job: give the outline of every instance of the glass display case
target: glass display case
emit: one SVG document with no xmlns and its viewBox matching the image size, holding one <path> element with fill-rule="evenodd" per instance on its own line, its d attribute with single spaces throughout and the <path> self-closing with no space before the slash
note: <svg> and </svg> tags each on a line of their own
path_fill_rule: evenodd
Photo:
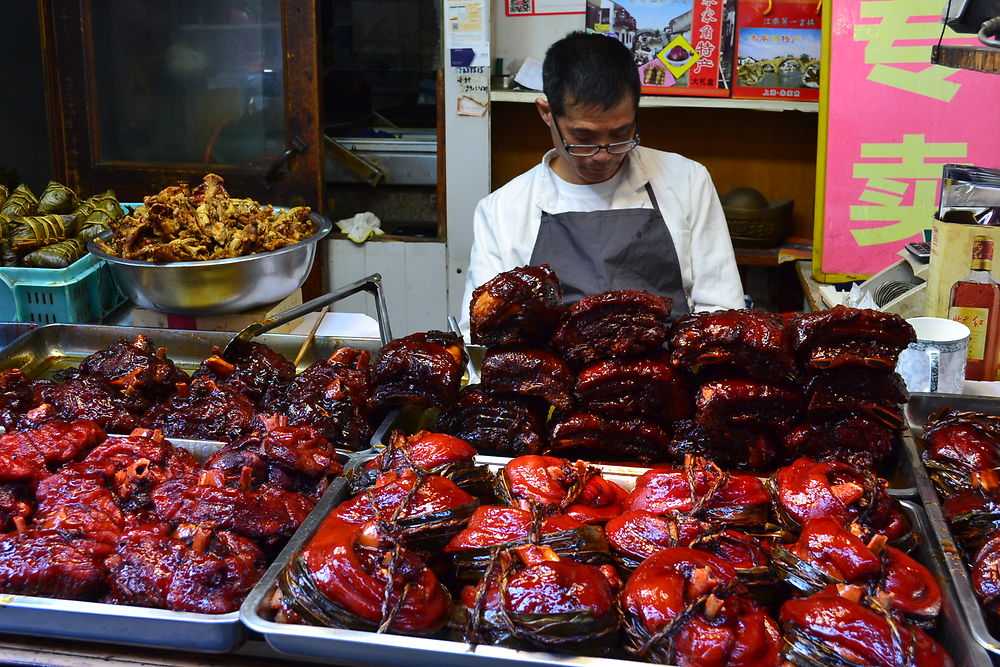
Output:
<svg viewBox="0 0 1000 667">
<path fill-rule="evenodd" d="M 84 194 L 112 188 L 122 201 L 135 201 L 177 181 L 199 182 L 207 171 L 220 174 L 232 194 L 274 204 L 322 205 L 322 146 L 316 5 L 284 0 L 103 0 L 99 5 L 88 0 L 45 0 L 41 3 L 49 94 L 48 98 L 55 176 Z"/>
</svg>

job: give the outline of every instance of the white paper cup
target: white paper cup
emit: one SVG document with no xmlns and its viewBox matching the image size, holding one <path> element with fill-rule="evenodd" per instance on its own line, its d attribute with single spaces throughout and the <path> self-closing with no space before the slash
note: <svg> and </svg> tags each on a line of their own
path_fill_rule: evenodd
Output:
<svg viewBox="0 0 1000 667">
<path fill-rule="evenodd" d="M 917 340 L 900 353 L 896 370 L 903 378 L 909 392 L 932 393 L 962 393 L 964 385 L 970 333 L 969 328 L 962 323 L 945 318 L 927 317 L 917 317 L 906 319 L 916 330 Z"/>
</svg>

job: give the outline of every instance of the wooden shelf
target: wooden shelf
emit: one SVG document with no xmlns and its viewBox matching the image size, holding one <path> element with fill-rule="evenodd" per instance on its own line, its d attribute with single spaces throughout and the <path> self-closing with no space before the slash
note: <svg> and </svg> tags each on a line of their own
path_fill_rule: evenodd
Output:
<svg viewBox="0 0 1000 667">
<path fill-rule="evenodd" d="M 992 48 L 984 46 L 969 46 L 937 45 L 932 48 L 931 63 L 953 68 L 1000 74 L 1000 48 Z"/>
<path fill-rule="evenodd" d="M 810 113 L 818 113 L 818 102 L 800 102 L 781 100 L 752 100 L 704 97 L 643 95 L 640 99 L 640 107 L 688 107 L 741 109 L 772 111 L 800 111 Z M 543 95 L 542 91 L 498 89 L 490 90 L 490 101 L 495 102 L 533 103 L 535 99 Z"/>
</svg>

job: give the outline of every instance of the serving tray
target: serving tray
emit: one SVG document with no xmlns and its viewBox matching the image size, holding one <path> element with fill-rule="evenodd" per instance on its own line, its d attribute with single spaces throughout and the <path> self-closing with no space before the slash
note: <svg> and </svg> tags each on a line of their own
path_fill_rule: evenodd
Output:
<svg viewBox="0 0 1000 667">
<path fill-rule="evenodd" d="M 480 645 L 473 649 L 467 644 L 455 641 L 322 627 L 278 623 L 272 622 L 267 603 L 276 590 L 278 576 L 294 555 L 306 546 L 329 511 L 349 497 L 345 481 L 338 498 L 329 492 L 305 521 L 248 596 L 240 610 L 240 617 L 246 626 L 262 635 L 271 647 L 283 653 L 310 658 L 335 657 L 337 661 L 356 661 L 400 666 L 457 667 L 468 665 L 580 667 L 635 667 L 638 662 L 626 659 L 598 658 Z M 930 540 L 925 515 L 917 504 L 903 499 L 902 503 L 920 539 L 912 556 L 930 569 L 942 586 L 943 599 L 942 614 L 933 636 L 944 646 L 958 666 L 987 667 L 992 664 L 986 651 L 974 641 L 962 619 L 954 591 Z M 630 490 L 646 468 L 596 464 L 607 478 Z M 510 458 L 477 456 L 477 462 L 487 465 L 494 471 L 503 466 Z M 352 468 L 371 456 L 369 452 L 353 456 L 347 467 Z"/>
<path fill-rule="evenodd" d="M 972 587 L 969 569 L 963 557 L 961 548 L 955 539 L 944 516 L 939 495 L 918 454 L 914 460 L 914 475 L 918 491 L 925 510 L 930 533 L 937 546 L 936 552 L 949 579 L 972 638 L 1000 661 L 1000 638 L 991 628 L 984 611 Z M 985 414 L 1000 415 L 1000 398 L 982 397 L 951 394 L 913 394 L 907 409 L 907 419 L 915 436 L 919 451 L 923 441 L 919 436 L 928 417 L 943 407 L 959 410 L 980 412 Z"/>
<path fill-rule="evenodd" d="M 237 611 L 224 614 L 206 614 L 72 600 L 0 594 L 0 633 L 13 633 L 50 638 L 94 641 L 143 647 L 219 653 L 232 651 L 243 643 L 248 635 Z M 123 338 L 131 340 L 140 334 L 147 336 L 155 345 L 167 347 L 167 356 L 185 371 L 194 371 L 211 352 L 213 346 L 224 347 L 233 334 L 225 332 L 208 332 L 91 325 L 52 324 L 31 330 L 14 340 L 1 355 L 0 370 L 19 367 L 30 377 L 46 377 L 56 370 L 77 365 L 87 356 Z M 299 370 L 345 345 L 375 353 L 381 346 L 380 339 L 340 338 L 319 336 L 300 363 Z M 294 358 L 306 337 L 292 334 L 264 334 L 254 339 L 269 346 L 290 359 Z M 218 441 L 167 438 L 171 443 L 189 450 L 196 458 L 203 459 L 225 444 Z M 341 493 L 336 479 L 321 500 Z M 346 461 L 351 452 L 339 450 L 338 454 Z"/>
</svg>

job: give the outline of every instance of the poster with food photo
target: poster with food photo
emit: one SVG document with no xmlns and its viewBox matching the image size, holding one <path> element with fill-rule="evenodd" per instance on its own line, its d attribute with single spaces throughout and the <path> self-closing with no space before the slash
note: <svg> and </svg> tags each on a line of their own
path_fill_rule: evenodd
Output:
<svg viewBox="0 0 1000 667">
<path fill-rule="evenodd" d="M 732 53 L 736 0 L 587 0 L 586 25 L 588 31 L 606 34 L 619 39 L 632 51 L 645 94 L 671 94 L 728 97 L 732 84 Z"/>
</svg>

